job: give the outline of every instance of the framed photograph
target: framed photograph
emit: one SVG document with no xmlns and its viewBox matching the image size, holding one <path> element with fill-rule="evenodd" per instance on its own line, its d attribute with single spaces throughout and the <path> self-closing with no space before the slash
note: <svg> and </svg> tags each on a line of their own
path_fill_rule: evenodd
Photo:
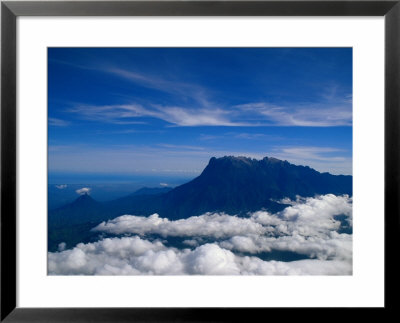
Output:
<svg viewBox="0 0 400 323">
<path fill-rule="evenodd" d="M 32 321 L 76 322 L 93 321 L 233 321 L 238 313 L 255 316 L 267 310 L 310 308 L 372 308 L 389 311 L 395 305 L 390 291 L 398 282 L 393 258 L 399 227 L 398 186 L 399 144 L 399 1 L 145 1 L 44 2 L 4 1 L 1 7 L 1 76 L 1 320 L 7 322 Z"/>
</svg>

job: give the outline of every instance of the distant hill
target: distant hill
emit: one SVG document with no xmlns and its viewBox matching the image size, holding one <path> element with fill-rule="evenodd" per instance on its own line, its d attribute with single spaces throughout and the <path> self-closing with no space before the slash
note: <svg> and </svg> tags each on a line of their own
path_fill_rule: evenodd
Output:
<svg viewBox="0 0 400 323">
<path fill-rule="evenodd" d="M 49 212 L 49 230 L 62 232 L 66 233 L 58 237 L 53 231 L 52 240 L 49 233 L 49 248 L 64 240 L 60 238 L 68 238 L 68 232 L 81 231 L 82 225 L 89 226 L 124 214 L 147 215 L 157 213 L 162 217 L 173 219 L 187 218 L 209 212 L 222 212 L 244 216 L 249 212 L 265 209 L 271 212 L 277 212 L 287 206 L 276 201 L 287 197 L 293 199 L 298 195 L 304 197 L 331 193 L 337 195 L 347 194 L 352 195 L 352 176 L 338 175 L 332 175 L 328 173 L 321 173 L 307 166 L 297 166 L 278 159 L 266 157 L 260 160 L 243 157 L 226 156 L 221 158 L 211 158 L 207 166 L 199 176 L 187 183 L 174 188 L 143 188 L 128 196 L 108 202 L 101 203 L 94 200 L 88 195 L 83 195 L 73 202 L 55 210 Z"/>
</svg>

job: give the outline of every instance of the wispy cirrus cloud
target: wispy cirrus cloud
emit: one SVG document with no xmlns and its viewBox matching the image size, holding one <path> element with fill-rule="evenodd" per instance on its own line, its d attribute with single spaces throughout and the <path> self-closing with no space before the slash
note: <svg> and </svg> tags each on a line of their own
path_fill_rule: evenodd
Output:
<svg viewBox="0 0 400 323">
<path fill-rule="evenodd" d="M 237 121 L 232 119 L 231 111 L 219 108 L 207 109 L 209 108 L 202 108 L 196 109 L 173 106 L 170 107 L 154 105 L 147 107 L 137 104 L 126 104 L 122 105 L 103 105 L 99 106 L 93 105 L 78 105 L 68 110 L 68 112 L 75 113 L 88 120 L 107 122 L 118 124 L 138 124 L 147 122 L 142 118 L 154 118 L 162 120 L 173 126 L 253 126 L 253 123 Z"/>
<path fill-rule="evenodd" d="M 209 106 L 210 105 L 208 97 L 210 91 L 199 85 L 188 82 L 178 81 L 149 74 L 150 73 L 142 73 L 138 71 L 110 66 L 104 66 L 100 67 L 89 64 L 78 64 L 56 59 L 52 59 L 51 62 L 70 66 L 70 67 L 113 75 L 136 84 L 137 85 L 147 88 L 183 98 L 188 98 L 195 101 L 204 107 Z"/>
<path fill-rule="evenodd" d="M 276 146 L 271 152 L 273 156 L 279 159 L 283 159 L 298 165 L 307 165 L 321 172 L 329 172 L 335 174 L 352 174 L 352 159 L 351 152 L 342 149 L 331 147 L 300 146 L 290 147 L 284 147 Z"/>
<path fill-rule="evenodd" d="M 301 147 L 284 147 L 280 148 L 281 154 L 288 156 L 307 159 L 325 161 L 329 160 L 336 161 L 341 161 L 345 160 L 345 157 L 335 156 L 331 156 L 331 152 L 336 154 L 344 151 L 341 149 L 329 147 L 305 147 L 299 146 Z"/>
<path fill-rule="evenodd" d="M 204 141 L 219 140 L 223 140 L 229 138 L 241 139 L 248 140 L 257 140 L 270 141 L 281 140 L 285 138 L 277 135 L 273 135 L 265 133 L 260 133 L 238 132 L 227 132 L 219 135 L 201 134 L 199 136 L 199 140 Z"/>
<path fill-rule="evenodd" d="M 352 126 L 352 109 L 351 102 L 344 100 L 334 105 L 331 103 L 311 104 L 306 106 L 304 105 L 298 105 L 293 107 L 279 106 L 263 102 L 259 103 L 250 103 L 236 106 L 244 116 L 249 115 L 256 115 L 269 125 L 280 126 L 324 127 L 341 126 Z"/>
<path fill-rule="evenodd" d="M 49 126 L 64 127 L 68 126 L 70 123 L 71 122 L 67 121 L 57 118 L 50 117 L 49 116 L 48 121 Z"/>
<path fill-rule="evenodd" d="M 292 108 L 270 105 L 266 103 L 253 103 L 229 107 L 213 106 L 197 108 L 192 108 L 181 106 L 165 106 L 154 104 L 146 106 L 134 104 L 99 105 L 77 105 L 68 111 L 89 120 L 122 124 L 147 123 L 142 118 L 155 118 L 164 121 L 170 125 L 183 127 L 194 126 L 211 126 L 248 127 L 283 126 L 316 127 L 352 126 L 352 114 L 351 105 L 335 106 L 312 106 L 308 107 Z M 255 135 L 246 134 L 249 136 L 254 137 Z"/>
<path fill-rule="evenodd" d="M 184 145 L 166 144 L 160 144 L 157 146 L 169 149 L 175 149 L 186 150 L 203 151 L 207 148 L 199 146 Z"/>
<path fill-rule="evenodd" d="M 209 96 L 210 91 L 202 86 L 188 82 L 178 81 L 170 79 L 157 77 L 153 75 L 141 73 L 134 71 L 118 68 L 108 68 L 103 71 L 114 75 L 135 83 L 141 86 L 166 93 L 174 96 L 178 96 L 181 98 L 188 98 L 195 101 L 201 106 L 206 107 L 210 107 Z"/>
<path fill-rule="evenodd" d="M 94 71 L 120 79 L 141 87 L 168 94 L 169 103 L 166 103 L 156 95 L 143 100 L 153 100 L 145 106 L 134 101 L 133 103 L 125 104 L 100 105 L 86 104 L 78 105 L 68 111 L 78 114 L 87 119 L 118 124 L 132 124 L 144 122 L 140 118 L 150 117 L 160 119 L 174 126 L 285 126 L 308 127 L 321 127 L 352 126 L 352 93 L 346 94 L 339 84 L 332 82 L 316 93 L 311 102 L 293 102 L 278 104 L 266 101 L 258 101 L 252 102 L 250 97 L 241 104 L 231 104 L 217 95 L 218 91 L 206 85 L 194 82 L 181 74 L 145 72 L 139 67 L 121 67 L 114 63 L 94 64 L 78 64 L 60 60 L 52 59 L 54 63 L 66 64 L 75 68 Z M 222 97 L 226 97 L 227 93 L 222 92 Z M 54 121 L 56 126 L 58 121 Z"/>
<path fill-rule="evenodd" d="M 174 105 L 160 105 L 156 101 L 145 107 L 138 103 L 126 104 L 118 104 L 98 106 L 87 104 L 78 105 L 69 110 L 91 120 L 121 124 L 130 124 L 141 123 L 137 118 L 150 117 L 160 119 L 175 126 L 278 126 L 319 127 L 352 126 L 352 98 L 351 93 L 342 98 L 338 96 L 336 87 L 329 88 L 327 92 L 316 96 L 320 98 L 320 103 L 304 103 L 300 102 L 286 105 L 278 105 L 267 102 L 253 102 L 232 106 L 212 103 L 213 91 L 201 85 L 193 83 L 131 70 L 114 67 L 105 67 L 99 68 L 76 65 L 76 68 L 95 70 L 102 73 L 106 73 L 133 83 L 140 86 L 171 95 L 172 100 L 181 103 Z M 53 125 L 63 125 L 55 120 Z"/>
<path fill-rule="evenodd" d="M 81 105 L 76 105 L 72 108 L 68 109 L 67 112 L 74 113 L 87 120 L 95 121 L 112 123 L 117 124 L 142 124 L 145 122 L 137 119 L 138 118 L 146 116 L 156 117 L 157 115 L 148 110 L 145 110 L 142 106 L 134 104 L 126 105 L 93 105 L 79 104 Z"/>
</svg>

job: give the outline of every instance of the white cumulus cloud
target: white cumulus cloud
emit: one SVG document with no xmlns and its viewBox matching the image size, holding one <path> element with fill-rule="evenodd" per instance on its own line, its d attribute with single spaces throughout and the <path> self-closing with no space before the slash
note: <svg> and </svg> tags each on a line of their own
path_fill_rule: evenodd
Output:
<svg viewBox="0 0 400 323">
<path fill-rule="evenodd" d="M 158 213 L 147 217 L 124 215 L 98 225 L 93 230 L 103 234 L 112 234 L 117 236 L 86 244 L 80 243 L 74 249 L 64 250 L 64 245 L 56 252 L 48 254 L 48 274 L 62 275 L 69 274 L 104 275 L 181 275 L 186 274 L 199 275 L 352 275 L 352 235 L 338 232 L 342 223 L 334 218 L 338 215 L 344 216 L 344 222 L 351 225 L 352 221 L 352 200 L 348 195 L 340 196 L 329 194 L 312 198 L 299 198 L 295 201 L 289 201 L 291 205 L 275 215 L 265 211 L 255 212 L 244 218 L 222 213 L 207 213 L 203 215 L 174 221 L 159 217 Z M 272 252 L 289 252 L 303 256 L 308 259 L 287 262 L 261 259 L 261 254 Z M 167 245 L 159 240 L 148 240 L 150 235 L 166 239 L 170 237 L 178 237 L 183 239 L 183 249 Z"/>
<path fill-rule="evenodd" d="M 199 216 L 195 216 L 184 219 L 173 221 L 166 218 L 160 218 L 158 214 L 154 214 L 148 217 L 128 215 L 124 215 L 109 221 L 103 222 L 92 230 L 115 234 L 124 234 L 128 233 L 141 235 L 152 234 L 158 234 L 165 237 L 169 236 L 184 237 L 203 236 L 215 238 L 220 238 L 247 233 L 262 234 L 265 230 L 262 225 L 250 219 L 216 213 L 214 214 L 209 213 Z"/>
<path fill-rule="evenodd" d="M 159 242 L 152 242 L 136 237 L 126 237 L 122 238 L 105 239 L 94 243 L 79 244 L 73 249 L 48 254 L 48 274 L 53 275 L 139 275 L 261 275 L 349 275 L 352 271 L 351 262 L 342 260 L 325 261 L 321 260 L 302 260 L 289 262 L 275 261 L 264 261 L 256 257 L 235 255 L 234 253 L 215 244 L 206 244 L 198 247 L 193 250 L 187 249 L 180 250 L 175 248 L 168 248 Z"/>
</svg>

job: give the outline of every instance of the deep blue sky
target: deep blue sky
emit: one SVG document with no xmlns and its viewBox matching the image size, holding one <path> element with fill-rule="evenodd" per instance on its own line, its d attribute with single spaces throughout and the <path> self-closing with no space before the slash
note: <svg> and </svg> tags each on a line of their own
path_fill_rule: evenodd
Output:
<svg viewBox="0 0 400 323">
<path fill-rule="evenodd" d="M 352 48 L 114 48 L 48 48 L 49 174 L 84 174 L 180 176 L 194 177 L 203 169 L 212 156 L 241 155 L 257 158 L 271 156 L 336 174 L 352 174 Z"/>
</svg>

